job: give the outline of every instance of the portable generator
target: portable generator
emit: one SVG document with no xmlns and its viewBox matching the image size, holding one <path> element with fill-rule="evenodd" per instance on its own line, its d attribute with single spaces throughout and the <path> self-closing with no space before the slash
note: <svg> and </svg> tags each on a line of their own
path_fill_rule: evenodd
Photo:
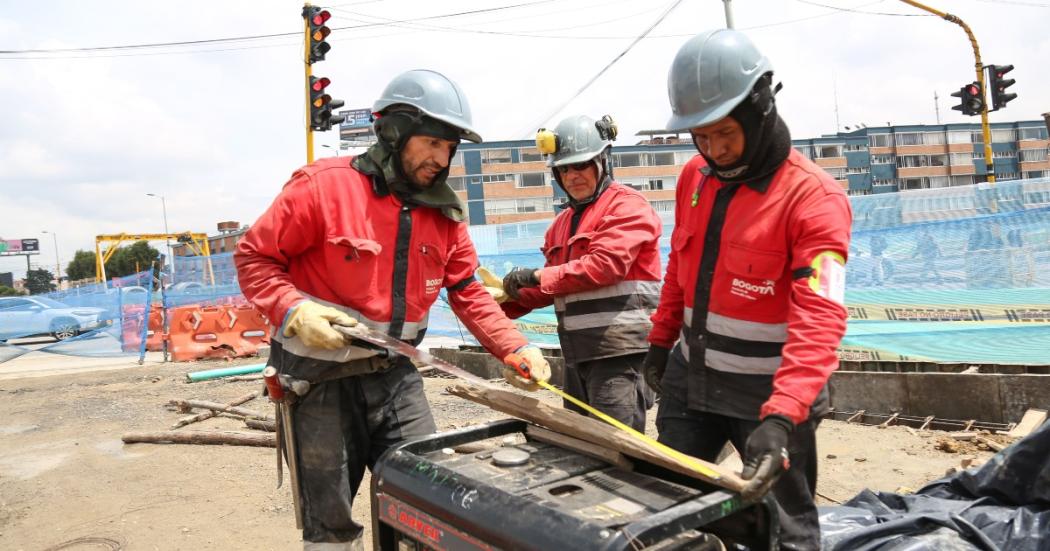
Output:
<svg viewBox="0 0 1050 551">
<path fill-rule="evenodd" d="M 752 504 L 743 502 L 738 495 L 640 460 L 591 447 L 574 445 L 572 437 L 544 438 L 539 428 L 514 418 L 411 441 L 385 453 L 374 467 L 371 485 L 372 524 L 375 549 L 386 551 L 537 550 L 719 550 L 732 543 L 756 550 L 777 549 L 777 517 L 771 498 Z"/>
</svg>

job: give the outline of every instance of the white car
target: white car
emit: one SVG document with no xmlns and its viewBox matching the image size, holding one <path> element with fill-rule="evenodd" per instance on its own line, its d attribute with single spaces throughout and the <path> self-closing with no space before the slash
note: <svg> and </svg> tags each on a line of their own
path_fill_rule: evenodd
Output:
<svg viewBox="0 0 1050 551">
<path fill-rule="evenodd" d="M 0 339 L 4 339 L 43 335 L 49 335 L 58 340 L 69 339 L 81 333 L 111 324 L 104 314 L 105 309 L 92 307 L 72 307 L 49 298 L 40 296 L 26 296 L 24 297 L 0 297 Z"/>
</svg>

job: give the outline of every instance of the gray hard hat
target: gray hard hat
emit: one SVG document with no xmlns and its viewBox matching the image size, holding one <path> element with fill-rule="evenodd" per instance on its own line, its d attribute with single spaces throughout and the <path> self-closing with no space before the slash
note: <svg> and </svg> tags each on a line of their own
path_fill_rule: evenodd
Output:
<svg viewBox="0 0 1050 551">
<path fill-rule="evenodd" d="M 701 33 L 687 41 L 677 52 L 668 77 L 668 94 L 673 114 L 667 124 L 667 130 L 677 132 L 714 123 L 725 117 L 746 98 L 758 80 L 764 75 L 773 71 L 772 64 L 743 33 L 729 29 L 717 29 Z"/>
<path fill-rule="evenodd" d="M 436 71 L 417 69 L 405 72 L 397 76 L 389 83 L 373 106 L 373 113 L 380 113 L 389 107 L 396 105 L 408 105 L 419 109 L 423 114 L 459 129 L 461 138 L 476 143 L 482 142 L 482 138 L 473 128 L 470 107 L 464 94 L 457 84 Z"/>
<path fill-rule="evenodd" d="M 547 166 L 554 167 L 574 164 L 591 160 L 603 152 L 607 148 L 612 146 L 612 141 L 615 137 L 615 129 L 611 135 L 607 132 L 600 132 L 598 126 L 600 122 L 584 115 L 575 115 L 566 118 L 559 122 L 554 131 L 557 138 L 557 150 L 548 156 Z"/>
</svg>

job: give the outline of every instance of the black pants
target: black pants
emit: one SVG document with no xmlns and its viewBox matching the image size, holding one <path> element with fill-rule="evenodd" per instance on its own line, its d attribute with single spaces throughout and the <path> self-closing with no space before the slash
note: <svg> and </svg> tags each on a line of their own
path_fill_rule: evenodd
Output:
<svg viewBox="0 0 1050 551">
<path fill-rule="evenodd" d="M 782 549 L 801 550 L 818 550 L 820 546 L 820 531 L 818 515 L 814 500 L 817 478 L 817 462 L 815 432 L 819 423 L 818 419 L 808 421 L 796 427 L 788 442 L 790 469 L 781 476 L 771 491 L 779 506 L 780 540 Z M 731 442 L 743 455 L 747 438 L 758 425 L 759 421 L 741 419 L 690 409 L 680 400 L 666 392 L 661 398 L 656 421 L 659 434 L 659 441 L 675 449 L 704 460 L 714 461 L 726 442 Z"/>
<path fill-rule="evenodd" d="M 352 504 L 362 481 L 365 469 L 371 469 L 383 452 L 407 439 L 428 435 L 437 431 L 424 391 L 422 379 L 416 368 L 406 361 L 399 361 L 395 367 L 382 372 L 344 378 L 317 384 L 295 407 L 293 413 L 298 449 L 301 495 L 304 512 L 303 540 L 309 542 L 348 542 L 362 537 L 363 527 L 351 518 Z M 301 366 L 308 368 L 309 359 L 298 359 Z"/>
<path fill-rule="evenodd" d="M 567 364 L 565 371 L 565 391 L 613 418 L 641 432 L 645 430 L 646 411 L 653 405 L 654 395 L 645 382 L 641 372 L 645 354 L 628 355 L 582 362 L 574 365 Z M 564 408 L 586 414 L 584 410 L 565 400 Z"/>
</svg>

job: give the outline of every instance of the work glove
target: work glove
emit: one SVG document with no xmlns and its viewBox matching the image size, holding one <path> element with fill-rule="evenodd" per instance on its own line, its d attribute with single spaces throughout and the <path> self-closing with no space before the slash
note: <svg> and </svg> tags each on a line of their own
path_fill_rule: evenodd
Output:
<svg viewBox="0 0 1050 551">
<path fill-rule="evenodd" d="M 346 340 L 344 336 L 332 328 L 332 324 L 352 327 L 358 324 L 357 320 L 338 310 L 309 300 L 305 300 L 296 305 L 287 316 L 283 331 L 284 336 L 289 337 L 298 336 L 304 344 L 310 347 L 320 348 L 330 350 L 338 349 L 346 345 Z"/>
<path fill-rule="evenodd" d="M 519 297 L 519 290 L 523 288 L 535 287 L 540 285 L 540 279 L 536 274 L 537 270 L 530 268 L 519 268 L 508 273 L 503 279 L 502 286 L 504 290 L 510 298 L 517 300 Z"/>
<path fill-rule="evenodd" d="M 540 388 L 536 381 L 548 381 L 551 376 L 550 366 L 538 347 L 526 345 L 504 358 L 504 363 L 508 366 L 503 369 L 503 376 L 511 385 L 524 390 L 535 391 Z M 527 366 L 529 373 L 529 379 L 524 378 L 515 368 L 519 367 L 522 362 Z"/>
<path fill-rule="evenodd" d="M 666 368 L 671 350 L 657 345 L 650 344 L 648 351 L 643 362 L 643 375 L 648 386 L 658 395 L 662 394 L 661 381 Z"/>
<path fill-rule="evenodd" d="M 778 415 L 768 415 L 748 437 L 745 446 L 742 478 L 748 482 L 742 491 L 742 497 L 748 501 L 754 501 L 766 494 L 781 474 L 790 467 L 787 448 L 789 436 L 794 429 L 794 425 L 788 418 Z"/>
<path fill-rule="evenodd" d="M 484 267 L 479 267 L 476 272 L 480 278 L 485 289 L 493 298 L 500 305 L 509 298 L 503 287 L 503 280 L 494 275 L 491 271 Z"/>
</svg>

